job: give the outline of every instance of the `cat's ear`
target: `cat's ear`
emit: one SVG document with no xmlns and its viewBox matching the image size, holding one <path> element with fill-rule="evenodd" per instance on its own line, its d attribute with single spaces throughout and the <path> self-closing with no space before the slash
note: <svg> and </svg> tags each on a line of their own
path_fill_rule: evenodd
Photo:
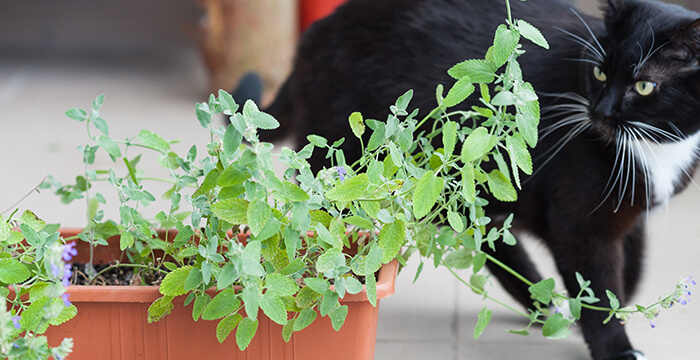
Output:
<svg viewBox="0 0 700 360">
<path fill-rule="evenodd" d="M 604 14 L 604 19 L 605 23 L 609 26 L 617 23 L 622 19 L 623 13 L 627 6 L 625 0 L 606 0 L 601 2 L 602 7 L 601 8 Z"/>
<path fill-rule="evenodd" d="M 672 48 L 678 53 L 679 57 L 686 58 L 693 58 L 698 59 L 700 56 L 700 19 L 696 19 L 671 37 Z"/>
</svg>

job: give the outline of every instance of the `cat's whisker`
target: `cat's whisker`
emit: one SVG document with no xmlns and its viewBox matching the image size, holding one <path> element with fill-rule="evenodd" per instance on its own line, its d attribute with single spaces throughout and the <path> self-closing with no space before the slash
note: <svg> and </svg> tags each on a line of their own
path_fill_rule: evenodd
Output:
<svg viewBox="0 0 700 360">
<path fill-rule="evenodd" d="M 686 175 L 691 183 L 700 191 L 700 185 L 695 181 L 693 177 L 685 168 L 675 157 L 671 156 L 671 158 L 674 162 L 680 168 L 684 175 Z M 664 145 L 652 137 L 647 133 L 645 129 L 639 128 L 640 131 L 646 135 L 645 138 L 647 138 L 654 142 L 657 146 L 663 149 L 668 155 L 674 155 L 670 151 L 663 146 Z M 654 148 L 647 141 L 647 145 L 650 151 L 650 152 L 654 153 Z M 696 150 L 693 154 L 694 158 L 698 158 L 698 154 Z M 657 158 L 657 162 L 661 162 L 658 160 Z"/>
<path fill-rule="evenodd" d="M 630 173 L 634 174 L 634 162 L 633 155 L 630 148 L 629 144 L 631 141 L 631 135 L 628 133 L 626 128 L 623 128 L 624 134 L 622 146 L 624 151 L 623 158 L 623 166 L 625 174 L 624 181 L 621 181 L 618 190 L 618 201 L 614 211 L 616 214 L 619 210 L 619 209 L 623 202 L 623 199 L 627 191 L 627 187 L 632 179 L 632 200 L 634 197 L 634 176 L 630 179 Z"/>
<path fill-rule="evenodd" d="M 603 55 L 607 55 L 606 51 L 604 49 L 598 40 L 596 36 L 590 27 L 574 8 L 570 8 L 570 9 L 575 16 L 579 19 L 586 28 L 588 32 L 591 36 L 595 42 L 597 44 L 598 48 Z"/>
<path fill-rule="evenodd" d="M 577 93 L 572 92 L 560 93 L 556 93 L 538 92 L 538 95 L 547 97 L 551 97 L 570 100 L 577 102 L 585 106 L 589 106 L 590 102 L 587 98 Z"/>
<path fill-rule="evenodd" d="M 604 194 L 603 198 L 595 208 L 588 214 L 589 216 L 600 208 L 612 194 L 615 189 L 617 184 L 622 176 L 622 169 L 624 165 L 624 159 L 622 155 L 623 141 L 622 137 L 622 133 L 618 132 L 616 136 L 616 140 L 615 142 L 616 148 L 615 155 L 615 159 L 610 176 L 609 176 L 606 184 L 603 188 L 602 194 Z"/>
<path fill-rule="evenodd" d="M 642 141 L 648 147 L 655 161 L 659 163 L 660 161 L 656 155 L 648 141 L 642 133 L 639 128 L 632 128 L 631 130 L 638 134 L 636 143 L 637 149 L 637 154 L 641 159 L 640 165 L 644 173 L 646 204 L 647 219 L 648 219 L 650 210 L 652 205 L 652 201 L 653 191 L 651 179 L 651 171 L 649 165 L 649 159 L 647 155 L 642 148 Z"/>
<path fill-rule="evenodd" d="M 538 171 L 545 167 L 546 164 L 550 161 L 573 139 L 584 131 L 591 127 L 592 123 L 586 119 L 579 122 L 580 123 L 572 128 L 568 133 L 556 142 L 553 146 L 549 148 L 542 154 L 535 159 L 539 159 L 545 156 L 549 155 L 539 166 L 537 170 L 527 179 L 523 182 L 526 182 L 537 174 Z"/>
<path fill-rule="evenodd" d="M 596 57 L 602 64 L 604 61 L 604 57 L 602 53 L 592 44 L 581 37 L 564 29 L 557 27 L 554 28 L 566 34 L 570 37 L 572 41 L 582 46 L 590 51 L 592 55 Z"/>
<path fill-rule="evenodd" d="M 665 139 L 669 140 L 673 142 L 682 141 L 684 137 L 678 136 L 669 132 L 649 124 L 637 121 L 632 121 L 629 123 L 637 128 L 644 129 L 648 130 L 647 135 L 656 134 Z"/>
<path fill-rule="evenodd" d="M 581 122 L 586 120 L 589 118 L 584 114 L 574 114 L 559 121 L 553 124 L 543 128 L 540 131 L 540 141 L 553 133 L 557 130 L 563 127 Z"/>
<path fill-rule="evenodd" d="M 584 58 L 563 58 L 563 60 L 578 62 L 582 62 L 589 63 L 596 66 L 600 66 L 601 64 L 601 62 L 596 60 Z"/>
<path fill-rule="evenodd" d="M 637 42 L 640 48 L 640 60 L 638 64 L 633 65 L 633 72 L 636 76 L 641 67 L 659 50 L 669 43 L 668 42 L 663 44 L 656 48 L 654 48 L 655 42 L 655 37 L 653 29 L 650 23 L 648 21 L 647 23 L 650 29 L 652 42 L 648 52 L 646 56 L 642 59 L 643 53 L 643 48 L 639 42 Z"/>
</svg>

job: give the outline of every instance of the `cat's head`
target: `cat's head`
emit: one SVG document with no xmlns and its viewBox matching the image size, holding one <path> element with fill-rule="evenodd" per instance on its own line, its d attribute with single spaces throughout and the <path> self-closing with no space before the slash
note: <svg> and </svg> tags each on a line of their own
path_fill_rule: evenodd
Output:
<svg viewBox="0 0 700 360">
<path fill-rule="evenodd" d="M 594 126 L 603 136 L 612 141 L 626 132 L 658 142 L 668 142 L 687 137 L 700 131 L 700 14 L 685 9 L 679 6 L 650 1 L 628 0 L 608 0 L 604 17 L 605 32 L 591 41 L 584 51 L 584 58 L 591 61 L 587 62 L 584 73 L 589 102 L 589 114 Z"/>
</svg>

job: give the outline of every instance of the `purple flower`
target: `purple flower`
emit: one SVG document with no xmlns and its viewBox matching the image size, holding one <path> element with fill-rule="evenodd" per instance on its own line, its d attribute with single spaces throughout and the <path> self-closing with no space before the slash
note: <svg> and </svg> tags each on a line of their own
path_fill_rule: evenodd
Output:
<svg viewBox="0 0 700 360">
<path fill-rule="evenodd" d="M 68 299 L 70 295 L 69 293 L 65 293 L 61 295 L 61 297 L 65 306 L 68 307 L 72 305 Z"/>
<path fill-rule="evenodd" d="M 656 326 L 656 325 L 652 319 L 649 319 L 651 328 L 655 328 Z"/>
<path fill-rule="evenodd" d="M 344 168 L 345 167 L 339 166 L 333 168 L 338 172 L 338 173 L 340 180 L 343 181 L 345 180 L 345 177 L 347 174 Z"/>
<path fill-rule="evenodd" d="M 62 257 L 64 261 L 68 261 L 72 259 L 73 256 L 77 255 L 77 249 L 75 249 L 75 242 L 71 242 L 64 245 L 62 245 L 63 253 L 62 252 Z"/>
<path fill-rule="evenodd" d="M 19 316 L 12 316 L 11 319 L 15 328 L 18 329 L 22 328 L 21 327 L 20 322 L 21 317 Z"/>
</svg>

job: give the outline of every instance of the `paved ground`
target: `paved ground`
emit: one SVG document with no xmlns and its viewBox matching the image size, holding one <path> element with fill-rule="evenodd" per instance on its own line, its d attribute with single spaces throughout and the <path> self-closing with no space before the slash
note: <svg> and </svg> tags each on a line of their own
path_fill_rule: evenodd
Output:
<svg viewBox="0 0 700 360">
<path fill-rule="evenodd" d="M 0 58 L 0 155 L 3 159 L 0 174 L 0 213 L 36 186 L 48 172 L 65 183 L 82 170 L 81 159 L 74 147 L 85 140 L 83 125 L 65 118 L 62 112 L 72 107 L 88 107 L 96 94 L 103 93 L 107 95 L 102 115 L 110 124 L 113 136 L 122 137 L 133 135 L 141 128 L 152 129 L 169 138 L 204 144 L 209 136 L 200 129 L 194 117 L 194 104 L 206 95 L 206 77 L 195 52 L 171 54 L 116 54 L 109 56 L 75 57 L 2 54 Z M 381 303 L 376 359 L 566 359 L 583 360 L 589 357 L 578 332 L 566 340 L 550 341 L 535 333 L 528 337 L 504 334 L 503 330 L 521 328 L 526 324 L 514 315 L 493 305 L 493 321 L 479 341 L 473 340 L 472 334 L 477 314 L 484 304 L 481 299 L 464 288 L 446 271 L 426 268 L 415 284 L 411 284 L 417 263 L 413 261 L 399 276 L 396 294 Z M 668 205 L 652 214 L 649 227 L 650 239 L 643 283 L 635 301 L 645 304 L 654 302 L 659 295 L 671 290 L 679 278 L 694 274 L 700 279 L 700 191 L 696 185 Z M 700 297 L 684 307 L 676 307 L 663 313 L 656 321 L 658 327 L 651 329 L 647 320 L 640 317 L 631 319 L 627 328 L 634 344 L 652 359 L 700 359 L 700 349 L 697 345 L 700 332 Z M 19 207 L 35 209 L 38 215 L 50 221 L 76 226 L 83 226 L 84 204 L 64 206 L 50 193 L 32 194 Z M 551 274 L 551 262 L 537 242 L 532 242 L 532 247 Z M 497 285 L 490 291 L 509 301 Z M 108 165 L 109 159 L 99 159 L 98 164 Z"/>
</svg>

